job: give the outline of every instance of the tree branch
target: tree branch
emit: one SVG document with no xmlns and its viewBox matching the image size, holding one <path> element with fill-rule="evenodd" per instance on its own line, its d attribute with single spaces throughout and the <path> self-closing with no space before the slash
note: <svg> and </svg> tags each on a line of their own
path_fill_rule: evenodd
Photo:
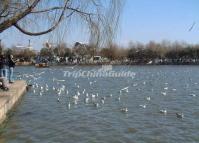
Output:
<svg viewBox="0 0 199 143">
<path fill-rule="evenodd" d="M 26 30 L 22 28 L 16 23 L 14 25 L 18 30 L 27 35 L 33 36 L 37 36 L 45 34 L 50 32 L 54 30 L 59 24 L 62 20 L 64 16 L 65 11 L 67 7 L 67 2 L 66 2 L 62 12 L 57 22 L 50 28 L 44 31 L 35 33 L 27 31 Z M 73 14 L 71 13 L 70 13 L 71 15 Z"/>
<path fill-rule="evenodd" d="M 8 28 L 12 26 L 18 22 L 20 20 L 30 13 L 33 9 L 35 6 L 36 8 L 36 5 L 41 1 L 39 0 L 35 0 L 30 7 L 27 8 L 24 12 L 17 14 L 13 16 L 7 20 L 1 23 L 0 24 L 0 33 L 7 29 Z"/>
</svg>

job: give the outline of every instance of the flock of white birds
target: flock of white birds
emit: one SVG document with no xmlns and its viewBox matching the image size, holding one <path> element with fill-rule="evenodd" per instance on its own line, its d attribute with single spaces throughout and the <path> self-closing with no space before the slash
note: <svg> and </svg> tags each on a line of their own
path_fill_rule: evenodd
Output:
<svg viewBox="0 0 199 143">
<path fill-rule="evenodd" d="M 33 92 L 34 95 L 42 96 L 47 92 L 53 92 L 55 95 L 58 103 L 65 99 L 66 98 L 61 98 L 64 96 L 68 97 L 67 103 L 66 105 L 69 111 L 73 109 L 71 108 L 81 102 L 84 102 L 84 104 L 88 104 L 93 106 L 93 107 L 97 109 L 107 103 L 106 102 L 107 98 L 114 98 L 112 99 L 119 101 L 117 102 L 121 102 L 121 99 L 126 97 L 122 95 L 128 94 L 130 86 L 124 87 L 119 90 L 117 96 L 113 96 L 113 94 L 108 95 L 104 96 L 103 95 L 99 95 L 99 93 L 93 93 L 89 92 L 89 90 L 82 87 L 77 83 L 74 83 L 74 87 L 73 92 L 69 92 L 72 91 L 64 84 L 66 83 L 65 79 L 60 79 L 52 78 L 52 82 L 50 85 L 46 83 L 42 85 L 39 84 L 38 79 L 42 78 L 43 74 L 47 71 L 43 71 L 43 72 L 32 74 L 28 74 L 18 75 L 18 78 L 23 79 L 27 79 L 31 83 L 32 83 L 30 92 Z M 128 107 L 124 106 L 122 107 L 118 107 L 118 111 L 127 114 L 129 111 Z M 164 87 L 164 90 L 159 94 L 166 97 L 168 88 L 167 83 L 165 83 L 166 87 Z M 160 109 L 158 113 L 166 116 L 168 113 L 167 109 Z M 178 118 L 184 118 L 184 114 L 181 112 L 177 112 L 173 114 Z M 87 87 L 90 88 L 97 82 L 96 80 L 92 81 L 92 79 L 90 79 Z M 140 104 L 139 107 L 144 109 L 148 107 L 150 104 Z M 149 96 L 148 96 L 143 100 L 146 100 L 146 103 L 150 102 L 153 99 Z M 196 98 L 196 94 L 191 94 L 189 95 Z M 135 87 L 138 85 L 134 82 L 133 87 Z M 143 85 L 147 84 L 143 81 Z M 172 89 L 172 91 L 176 91 L 176 89 Z"/>
</svg>

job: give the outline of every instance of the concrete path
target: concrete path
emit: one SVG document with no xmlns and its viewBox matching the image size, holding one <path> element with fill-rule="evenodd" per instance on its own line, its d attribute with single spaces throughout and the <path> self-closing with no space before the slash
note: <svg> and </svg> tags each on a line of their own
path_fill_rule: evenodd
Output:
<svg viewBox="0 0 199 143">
<path fill-rule="evenodd" d="M 9 91 L 0 91 L 0 123 L 2 123 L 6 118 L 6 116 L 9 110 L 13 109 L 12 108 L 15 104 L 26 91 L 26 87 L 27 85 L 25 81 L 21 80 L 17 81 L 13 82 L 15 83 L 9 85 Z"/>
</svg>

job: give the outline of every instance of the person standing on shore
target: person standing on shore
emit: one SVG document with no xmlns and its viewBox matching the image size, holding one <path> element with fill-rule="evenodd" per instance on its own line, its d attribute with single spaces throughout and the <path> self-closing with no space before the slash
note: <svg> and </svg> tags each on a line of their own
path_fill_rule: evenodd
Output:
<svg viewBox="0 0 199 143">
<path fill-rule="evenodd" d="M 9 77 L 9 83 L 14 83 L 13 76 L 13 75 L 15 64 L 17 61 L 14 61 L 13 56 L 14 55 L 9 54 L 8 57 L 8 66 L 9 74 L 8 79 Z"/>
<path fill-rule="evenodd" d="M 4 55 L 0 55 L 0 77 L 5 77 L 6 80 L 7 78 L 7 61 Z"/>
</svg>

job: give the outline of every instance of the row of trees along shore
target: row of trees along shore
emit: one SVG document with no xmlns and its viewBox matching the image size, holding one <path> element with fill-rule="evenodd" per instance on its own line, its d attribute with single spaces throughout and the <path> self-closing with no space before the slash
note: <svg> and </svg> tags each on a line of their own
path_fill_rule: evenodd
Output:
<svg viewBox="0 0 199 143">
<path fill-rule="evenodd" d="M 36 51 L 28 49 L 23 49 L 23 50 L 15 48 L 16 47 L 10 48 L 4 48 L 4 53 L 11 53 L 18 59 L 22 61 L 31 61 L 37 57 L 38 55 L 45 58 L 48 57 L 48 60 L 53 60 L 53 57 L 59 57 L 63 59 L 63 60 L 59 62 L 65 62 L 66 57 L 73 58 L 73 59 L 78 58 L 80 59 L 81 63 L 86 63 L 86 61 L 94 56 L 100 56 L 103 58 L 107 59 L 106 61 L 117 64 L 199 64 L 199 44 L 188 44 L 184 42 L 176 42 L 162 41 L 161 43 L 157 43 L 152 41 L 150 43 L 144 44 L 137 42 L 130 42 L 127 47 L 121 47 L 115 44 L 105 48 L 94 48 L 93 46 L 77 43 L 73 47 L 69 47 L 63 43 L 51 48 L 43 47 L 40 51 Z"/>
</svg>

